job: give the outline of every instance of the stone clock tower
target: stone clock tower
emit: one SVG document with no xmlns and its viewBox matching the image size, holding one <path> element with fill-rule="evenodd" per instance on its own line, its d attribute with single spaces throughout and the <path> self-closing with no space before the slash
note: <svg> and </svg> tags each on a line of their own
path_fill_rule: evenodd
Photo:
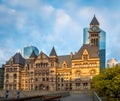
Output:
<svg viewBox="0 0 120 101">
<path fill-rule="evenodd" d="M 96 18 L 95 16 L 94 16 L 90 24 L 89 36 L 90 40 L 90 44 L 91 46 L 95 46 L 99 47 L 100 41 L 100 32 L 99 23 Z"/>
</svg>

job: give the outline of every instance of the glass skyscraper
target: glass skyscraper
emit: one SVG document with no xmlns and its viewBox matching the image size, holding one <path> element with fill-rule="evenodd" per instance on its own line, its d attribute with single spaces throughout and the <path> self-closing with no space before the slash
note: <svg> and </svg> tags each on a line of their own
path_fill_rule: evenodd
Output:
<svg viewBox="0 0 120 101">
<path fill-rule="evenodd" d="M 39 55 L 39 51 L 38 48 L 37 48 L 34 46 L 27 46 L 25 47 L 21 50 L 21 52 L 22 56 L 26 59 L 29 58 L 33 51 L 34 51 L 34 53 L 38 56 Z"/>
<path fill-rule="evenodd" d="M 100 42 L 99 46 L 100 44 L 99 49 L 100 62 L 100 66 L 101 70 L 105 68 L 106 64 L 105 66 L 106 60 L 106 32 L 101 29 L 100 30 Z M 87 28 L 84 28 L 83 31 L 83 44 L 89 44 L 90 40 L 89 39 L 89 30 L 91 29 Z"/>
<path fill-rule="evenodd" d="M 89 29 L 90 28 L 84 28 L 83 31 L 83 44 L 89 44 L 89 31 L 88 33 Z"/>
</svg>

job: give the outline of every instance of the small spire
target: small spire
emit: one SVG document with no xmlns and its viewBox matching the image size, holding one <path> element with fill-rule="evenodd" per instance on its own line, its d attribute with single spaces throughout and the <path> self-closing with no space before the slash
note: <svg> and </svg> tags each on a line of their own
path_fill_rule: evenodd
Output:
<svg viewBox="0 0 120 101">
<path fill-rule="evenodd" d="M 94 13 L 94 16 L 90 24 L 91 25 L 99 25 L 99 23 Z"/>
<path fill-rule="evenodd" d="M 56 52 L 54 48 L 54 45 L 49 56 L 57 56 Z"/>
</svg>

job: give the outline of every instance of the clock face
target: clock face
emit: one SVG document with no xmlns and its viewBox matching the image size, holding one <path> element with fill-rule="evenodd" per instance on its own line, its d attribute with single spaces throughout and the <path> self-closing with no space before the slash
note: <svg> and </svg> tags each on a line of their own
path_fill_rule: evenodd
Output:
<svg viewBox="0 0 120 101">
<path fill-rule="evenodd" d="M 94 32 L 98 30 L 98 27 L 97 26 L 93 26 L 92 28 L 92 32 L 93 30 Z"/>
</svg>

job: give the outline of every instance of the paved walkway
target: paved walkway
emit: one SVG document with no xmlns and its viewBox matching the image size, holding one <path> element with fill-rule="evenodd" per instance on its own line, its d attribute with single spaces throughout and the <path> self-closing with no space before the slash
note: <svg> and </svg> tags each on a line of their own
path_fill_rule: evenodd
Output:
<svg viewBox="0 0 120 101">
<path fill-rule="evenodd" d="M 92 98 L 92 96 L 87 94 L 73 94 L 67 97 L 61 98 L 61 101 L 93 101 Z"/>
</svg>

